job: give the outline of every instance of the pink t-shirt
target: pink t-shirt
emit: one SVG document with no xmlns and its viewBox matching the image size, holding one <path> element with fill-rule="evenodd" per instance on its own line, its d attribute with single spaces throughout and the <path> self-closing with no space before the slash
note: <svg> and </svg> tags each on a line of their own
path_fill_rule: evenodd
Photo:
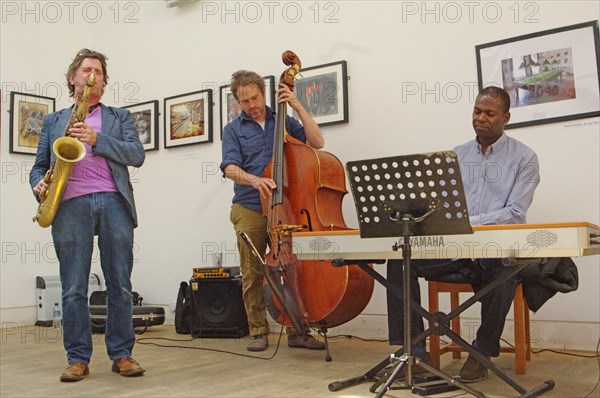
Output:
<svg viewBox="0 0 600 398">
<path fill-rule="evenodd" d="M 86 150 L 86 156 L 80 161 L 74 165 L 71 176 L 63 197 L 64 200 L 96 192 L 118 192 L 112 173 L 104 157 L 100 156 L 95 156 L 92 152 L 92 147 L 84 143 Z M 101 133 L 102 121 L 102 108 L 98 106 L 86 117 L 85 122 L 89 125 L 99 134 Z"/>
</svg>

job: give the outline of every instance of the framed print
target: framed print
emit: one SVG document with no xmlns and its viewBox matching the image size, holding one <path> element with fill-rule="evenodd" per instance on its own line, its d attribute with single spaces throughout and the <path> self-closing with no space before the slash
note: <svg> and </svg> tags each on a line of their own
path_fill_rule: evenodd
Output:
<svg viewBox="0 0 600 398">
<path fill-rule="evenodd" d="M 511 119 L 506 128 L 513 128 L 600 116 L 600 84 L 599 80 L 600 68 L 599 62 L 600 50 L 598 27 L 598 21 L 583 23 L 502 40 L 476 46 L 476 51 L 479 89 L 491 85 L 502 87 L 508 92 L 511 98 Z"/>
<path fill-rule="evenodd" d="M 221 140 L 224 126 L 236 118 L 241 113 L 242 109 L 234 97 L 229 85 L 220 86 L 220 128 Z M 265 86 L 265 99 L 266 105 L 274 109 L 275 105 L 274 84 L 274 76 L 264 76 Z"/>
<path fill-rule="evenodd" d="M 166 148 L 212 142 L 212 90 L 208 89 L 166 98 L 164 100 L 164 132 L 165 140 L 164 144 Z"/>
<path fill-rule="evenodd" d="M 9 153 L 36 154 L 42 127 L 43 118 L 47 115 L 55 111 L 55 99 L 50 97 L 41 96 L 17 92 L 12 92 L 10 99 L 10 118 Z"/>
<path fill-rule="evenodd" d="M 158 99 L 124 107 L 130 111 L 136 128 L 143 146 L 146 151 L 154 150 L 158 150 Z"/>
<path fill-rule="evenodd" d="M 313 118 L 318 125 L 323 126 L 349 122 L 348 107 L 348 102 L 347 67 L 346 60 L 332 63 L 311 67 L 301 69 L 299 76 L 296 80 L 294 91 L 298 99 Z M 293 112 L 293 116 L 297 118 L 296 112 Z"/>
</svg>

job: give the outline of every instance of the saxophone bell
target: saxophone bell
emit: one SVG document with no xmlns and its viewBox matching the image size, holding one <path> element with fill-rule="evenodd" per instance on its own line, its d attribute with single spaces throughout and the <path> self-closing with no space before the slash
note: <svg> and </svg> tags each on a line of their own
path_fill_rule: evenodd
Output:
<svg viewBox="0 0 600 398">
<path fill-rule="evenodd" d="M 77 139 L 70 137 L 61 137 L 54 142 L 53 146 L 53 150 L 56 156 L 56 161 L 53 168 L 47 171 L 44 179 L 46 186 L 41 189 L 39 194 L 40 202 L 36 215 L 33 218 L 33 222 L 37 221 L 40 226 L 44 228 L 50 226 L 58 209 L 63 196 L 74 165 L 85 157 L 86 153 L 85 146 Z"/>
</svg>

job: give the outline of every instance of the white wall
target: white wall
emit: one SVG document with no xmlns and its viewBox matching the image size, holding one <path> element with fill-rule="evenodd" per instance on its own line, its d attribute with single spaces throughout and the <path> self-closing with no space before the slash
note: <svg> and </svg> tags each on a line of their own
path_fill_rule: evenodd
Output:
<svg viewBox="0 0 600 398">
<path fill-rule="evenodd" d="M 132 171 L 140 221 L 135 240 L 137 246 L 133 285 L 149 304 L 169 305 L 174 301 L 180 281 L 190 279 L 193 267 L 210 265 L 209 253 L 223 251 L 227 265 L 237 264 L 234 235 L 228 217 L 233 185 L 220 177 L 219 102 L 218 87 L 227 83 L 233 70 L 247 69 L 278 77 L 285 68 L 280 59 L 283 50 L 292 49 L 299 55 L 305 67 L 342 60 L 348 61 L 350 123 L 324 128 L 326 149 L 345 161 L 449 149 L 474 137 L 470 122 L 474 87 L 477 83 L 475 45 L 587 21 L 599 16 L 600 7 L 597 1 L 484 2 L 418 2 L 369 1 L 335 2 L 199 2 L 183 8 L 167 9 L 163 1 L 79 2 L 2 2 L 1 53 L 2 109 L 8 111 L 11 90 L 57 97 L 57 110 L 70 105 L 63 75 L 77 49 L 88 47 L 108 54 L 110 80 L 103 102 L 118 106 L 158 99 L 162 111 L 164 97 L 210 88 L 214 90 L 213 143 L 165 150 L 163 146 L 163 121 L 160 117 L 160 150 L 148 152 L 144 166 Z M 2 256 L 0 310 L 1 322 L 35 322 L 35 275 L 57 275 L 58 271 L 49 231 L 30 222 L 36 205 L 27 182 L 33 156 L 9 153 L 9 114 L 2 113 L 1 154 L 2 158 L 1 213 Z M 508 133 L 534 148 L 540 157 L 542 179 L 528 217 L 529 222 L 588 221 L 599 224 L 599 119 L 595 118 L 512 130 Z M 600 331 L 599 256 L 579 258 L 580 287 L 577 292 L 556 297 L 533 316 L 540 346 L 594 350 Z M 363 315 L 341 328 L 374 337 L 385 337 L 385 297 L 379 286 Z M 343 203 L 348 225 L 357 226 L 350 194 Z M 411 96 L 405 89 L 417 85 L 421 92 Z M 101 274 L 97 258 L 92 271 Z M 446 90 L 460 86 L 460 92 Z M 476 318 L 477 309 L 467 315 Z"/>
</svg>

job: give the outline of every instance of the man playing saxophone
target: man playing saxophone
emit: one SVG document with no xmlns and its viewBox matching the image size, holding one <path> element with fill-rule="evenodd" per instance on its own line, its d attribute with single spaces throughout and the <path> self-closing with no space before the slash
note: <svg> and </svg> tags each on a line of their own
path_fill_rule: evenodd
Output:
<svg viewBox="0 0 600 398">
<path fill-rule="evenodd" d="M 71 107 L 48 115 L 44 120 L 35 162 L 30 174 L 30 183 L 37 196 L 47 183 L 43 176 L 55 163 L 56 155 L 53 150 L 53 142 L 65 135 L 75 138 L 85 145 L 85 157 L 74 165 L 59 207 L 52 222 L 52 236 L 59 263 L 62 288 L 63 339 L 69 365 L 60 376 L 61 381 L 80 381 L 90 372 L 88 366 L 92 353 L 92 335 L 87 293 L 94 240 L 94 235 L 98 235 L 101 264 L 106 283 L 108 308 L 105 338 L 108 355 L 113 362 L 111 370 L 123 376 L 140 376 L 146 371 L 131 357 L 136 337 L 132 325 L 132 296 L 131 275 L 133 264 L 133 230 L 138 225 L 132 187 L 127 166 L 139 167 L 144 163 L 145 153 L 130 114 L 127 110 L 106 106 L 100 102 L 108 78 L 106 56 L 98 52 L 84 49 L 77 53 L 66 73 L 68 87 L 77 107 L 85 89 L 87 77 L 95 71 L 95 84 L 87 90 L 88 95 L 85 105 L 85 121 L 73 122 Z"/>
</svg>

